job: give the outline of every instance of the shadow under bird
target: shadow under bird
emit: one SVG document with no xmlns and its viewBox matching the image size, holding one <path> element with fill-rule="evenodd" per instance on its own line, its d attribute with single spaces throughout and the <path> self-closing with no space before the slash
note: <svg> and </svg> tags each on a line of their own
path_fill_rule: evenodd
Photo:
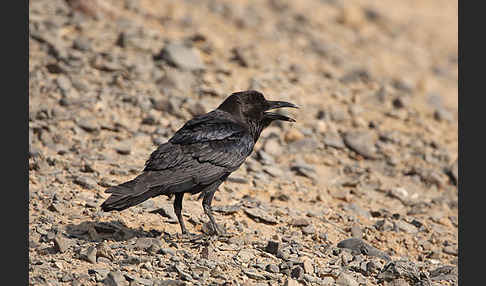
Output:
<svg viewBox="0 0 486 286">
<path fill-rule="evenodd" d="M 183 234 L 188 234 L 181 214 L 183 197 L 185 193 L 196 194 L 200 193 L 203 208 L 210 221 L 210 225 L 214 235 L 223 232 L 216 223 L 211 210 L 211 203 L 214 195 L 219 186 L 227 179 L 229 175 L 240 167 L 251 153 L 263 129 L 276 120 L 296 122 L 291 118 L 268 110 L 286 107 L 299 108 L 292 103 L 281 101 L 270 101 L 265 99 L 262 93 L 252 90 L 232 93 L 217 109 L 191 119 L 166 142 L 158 146 L 146 162 L 143 172 L 134 179 L 107 189 L 106 193 L 112 194 L 101 206 L 104 211 L 123 210 L 141 203 L 146 200 L 160 195 L 175 196 L 173 206 Z"/>
</svg>

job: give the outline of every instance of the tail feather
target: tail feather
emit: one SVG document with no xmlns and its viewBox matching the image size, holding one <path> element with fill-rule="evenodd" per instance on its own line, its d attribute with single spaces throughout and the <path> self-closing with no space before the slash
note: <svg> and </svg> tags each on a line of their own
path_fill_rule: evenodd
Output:
<svg viewBox="0 0 486 286">
<path fill-rule="evenodd" d="M 149 183 L 144 182 L 143 178 L 138 177 L 133 180 L 123 183 L 119 185 L 108 188 L 105 192 L 107 193 L 111 193 L 111 196 L 101 205 L 102 211 L 109 211 L 116 210 L 120 211 L 136 205 L 141 203 L 146 200 L 154 196 L 158 195 L 159 188 L 155 188 L 151 187 Z"/>
</svg>

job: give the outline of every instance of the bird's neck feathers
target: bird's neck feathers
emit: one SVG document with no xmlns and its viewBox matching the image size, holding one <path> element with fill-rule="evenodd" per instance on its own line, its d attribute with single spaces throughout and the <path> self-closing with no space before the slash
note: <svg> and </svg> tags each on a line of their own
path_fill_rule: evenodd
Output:
<svg viewBox="0 0 486 286">
<path fill-rule="evenodd" d="M 250 121 L 248 123 L 249 131 L 253 138 L 255 143 L 256 143 L 260 136 L 263 129 L 267 127 L 269 125 L 267 124 L 262 124 L 262 122 Z"/>
</svg>

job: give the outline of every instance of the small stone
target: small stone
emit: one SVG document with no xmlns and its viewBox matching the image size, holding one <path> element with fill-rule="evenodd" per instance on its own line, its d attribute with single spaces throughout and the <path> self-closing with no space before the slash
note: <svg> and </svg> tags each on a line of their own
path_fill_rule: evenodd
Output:
<svg viewBox="0 0 486 286">
<path fill-rule="evenodd" d="M 302 233 L 306 235 L 311 235 L 315 233 L 315 229 L 313 225 L 311 224 L 302 228 Z"/>
<path fill-rule="evenodd" d="M 327 132 L 328 128 L 327 123 L 325 121 L 321 120 L 319 120 L 316 125 L 316 130 L 318 133 L 325 134 Z"/>
<path fill-rule="evenodd" d="M 297 129 L 290 129 L 285 133 L 285 137 L 284 137 L 286 142 L 294 142 L 299 140 L 304 139 L 304 135 Z"/>
<path fill-rule="evenodd" d="M 337 247 L 342 248 L 350 249 L 352 254 L 355 255 L 364 254 L 369 256 L 373 256 L 385 259 L 386 260 L 390 260 L 390 257 L 385 253 L 372 246 L 360 239 L 356 238 L 350 238 L 342 241 L 337 244 Z"/>
<path fill-rule="evenodd" d="M 314 267 L 312 262 L 311 259 L 310 259 L 306 257 L 303 261 L 303 265 L 305 273 L 309 274 L 313 274 L 314 272 Z"/>
<path fill-rule="evenodd" d="M 267 269 L 265 270 L 271 273 L 279 273 L 280 270 L 278 266 L 274 264 L 268 264 L 265 269 Z"/>
<path fill-rule="evenodd" d="M 172 207 L 170 205 L 166 204 L 160 206 L 160 208 L 150 211 L 150 213 L 157 213 L 164 217 L 168 218 L 169 219 L 168 222 L 170 223 L 174 223 L 174 224 L 178 223 L 178 221 L 177 217 L 174 212 Z"/>
<path fill-rule="evenodd" d="M 72 88 L 72 84 L 69 78 L 66 76 L 62 74 L 57 77 L 56 82 L 59 88 L 63 94 L 67 92 Z"/>
<path fill-rule="evenodd" d="M 434 111 L 434 119 L 438 121 L 444 121 L 452 122 L 453 120 L 453 116 L 451 112 L 442 107 L 438 108 Z"/>
<path fill-rule="evenodd" d="M 338 133 L 334 132 L 329 132 L 324 135 L 323 141 L 326 146 L 329 146 L 334 148 L 341 149 L 345 148 L 345 145 L 342 138 Z"/>
<path fill-rule="evenodd" d="M 77 123 L 79 127 L 86 131 L 91 133 L 95 133 L 99 131 L 100 130 L 100 126 L 99 125 L 95 120 L 96 119 L 84 118 L 82 119 L 80 119 Z"/>
<path fill-rule="evenodd" d="M 213 211 L 218 212 L 223 214 L 228 215 L 236 213 L 241 209 L 241 205 L 237 204 L 237 205 L 218 206 L 213 206 L 212 209 Z"/>
<path fill-rule="evenodd" d="M 120 271 L 111 271 L 103 281 L 104 285 L 111 286 L 128 286 L 129 284 L 128 282 Z"/>
<path fill-rule="evenodd" d="M 393 106 L 398 109 L 403 108 L 404 108 L 408 105 L 408 101 L 405 97 L 401 96 L 397 97 L 392 101 Z"/>
<path fill-rule="evenodd" d="M 244 211 L 248 216 L 258 222 L 261 222 L 271 224 L 275 224 L 278 222 L 276 218 L 263 210 L 259 208 L 245 208 Z"/>
<path fill-rule="evenodd" d="M 237 257 L 238 260 L 244 263 L 248 263 L 251 259 L 255 257 L 255 255 L 253 251 L 249 249 L 242 249 L 242 250 L 238 252 Z"/>
<path fill-rule="evenodd" d="M 121 155 L 129 155 L 131 152 L 131 147 L 129 143 L 119 143 L 115 148 L 116 152 Z"/>
<path fill-rule="evenodd" d="M 394 224 L 387 219 L 382 219 L 384 220 L 380 220 L 375 223 L 374 226 L 377 230 L 382 231 L 390 231 L 394 229 Z"/>
<path fill-rule="evenodd" d="M 458 256 L 458 249 L 452 246 L 448 246 L 444 247 L 443 251 L 444 253 L 456 256 Z"/>
<path fill-rule="evenodd" d="M 264 171 L 273 177 L 281 177 L 285 174 L 284 173 L 279 167 L 273 166 L 266 166 L 263 168 L 263 172 Z"/>
<path fill-rule="evenodd" d="M 109 274 L 110 270 L 106 269 L 88 269 L 88 274 L 93 275 L 94 273 L 96 281 L 100 281 L 104 280 L 107 276 Z"/>
<path fill-rule="evenodd" d="M 98 184 L 97 183 L 94 179 L 87 177 L 83 176 L 79 176 L 75 178 L 73 182 L 78 185 L 86 189 L 94 189 L 96 188 Z"/>
<path fill-rule="evenodd" d="M 150 247 L 154 242 L 152 238 L 146 237 L 141 237 L 137 239 L 133 248 L 137 250 L 144 250 Z"/>
<path fill-rule="evenodd" d="M 60 253 L 64 253 L 69 247 L 68 241 L 61 236 L 59 235 L 54 238 L 54 243 L 55 247 Z"/>
<path fill-rule="evenodd" d="M 351 234 L 353 238 L 355 238 L 362 239 L 363 235 L 363 233 L 360 227 L 356 225 L 353 225 L 351 228 Z"/>
<path fill-rule="evenodd" d="M 458 161 L 457 158 L 449 169 L 449 173 L 451 178 L 452 178 L 454 184 L 457 185 L 458 185 Z"/>
<path fill-rule="evenodd" d="M 315 169 L 312 165 L 298 163 L 293 165 L 292 165 L 290 169 L 293 171 L 294 171 L 299 175 L 310 178 L 311 180 L 315 181 L 318 179 L 317 176 Z"/>
<path fill-rule="evenodd" d="M 132 286 L 132 284 L 137 283 L 137 285 L 151 286 L 155 284 L 154 283 L 152 280 L 139 277 L 129 274 L 125 274 L 125 276 L 126 280 L 130 281 L 130 286 Z"/>
<path fill-rule="evenodd" d="M 350 275 L 343 272 L 341 272 L 337 278 L 336 283 L 336 285 L 345 286 L 359 286 L 359 283 Z"/>
<path fill-rule="evenodd" d="M 413 234 L 418 232 L 418 230 L 416 227 L 416 226 L 401 220 L 400 220 L 393 222 L 395 223 L 395 227 L 400 231 Z"/>
<path fill-rule="evenodd" d="M 282 154 L 282 148 L 278 140 L 272 139 L 266 141 L 264 146 L 263 148 L 265 152 L 273 156 L 277 156 Z"/>
<path fill-rule="evenodd" d="M 357 132 L 350 132 L 345 134 L 344 138 L 344 142 L 347 147 L 361 155 L 366 158 L 371 159 L 377 159 L 376 152 L 376 148 L 374 145 L 372 133 L 365 131 L 359 131 Z"/>
<path fill-rule="evenodd" d="M 271 254 L 276 255 L 278 255 L 277 254 L 279 250 L 280 243 L 275 241 L 268 241 L 267 245 L 265 249 L 265 251 Z"/>
<path fill-rule="evenodd" d="M 249 277 L 256 280 L 264 280 L 266 279 L 265 276 L 262 275 L 251 269 L 247 269 L 249 270 L 243 270 L 244 273 Z"/>
<path fill-rule="evenodd" d="M 96 264 L 97 252 L 97 250 L 95 246 L 91 246 L 87 249 L 85 249 L 80 252 L 81 258 L 83 258 L 85 260 L 94 264 Z"/>
<path fill-rule="evenodd" d="M 284 286 L 300 286 L 299 282 L 293 279 L 289 278 L 285 281 Z"/>
<path fill-rule="evenodd" d="M 179 280 L 159 280 L 153 284 L 155 285 L 153 286 L 183 286 L 187 285 L 186 282 Z"/>
<path fill-rule="evenodd" d="M 170 256 L 174 256 L 176 253 L 174 249 L 170 248 L 161 248 L 160 251 L 161 254 L 165 255 L 169 254 Z"/>
<path fill-rule="evenodd" d="M 427 274 L 419 270 L 418 266 L 413 262 L 404 259 L 400 260 L 389 261 L 381 270 L 381 272 L 375 277 L 381 280 L 390 281 L 396 280 L 401 278 L 407 281 L 420 281 L 422 285 L 431 285 L 430 280 L 427 275 Z"/>
<path fill-rule="evenodd" d="M 201 70 L 205 68 L 205 66 L 201 58 L 200 53 L 196 49 L 192 48 L 176 43 L 170 43 L 163 48 L 161 52 L 159 57 L 165 60 L 170 64 L 183 70 Z"/>
<path fill-rule="evenodd" d="M 91 50 L 91 45 L 88 39 L 84 37 L 77 37 L 73 42 L 73 48 L 83 52 Z"/>
<path fill-rule="evenodd" d="M 304 218 L 297 218 L 299 219 L 294 219 L 289 223 L 293 226 L 301 227 L 304 226 L 308 226 L 310 223 L 308 219 Z"/>
<path fill-rule="evenodd" d="M 301 266 L 297 266 L 292 269 L 290 274 L 292 279 L 293 278 L 298 280 L 302 279 L 304 272 L 303 268 Z"/>
</svg>

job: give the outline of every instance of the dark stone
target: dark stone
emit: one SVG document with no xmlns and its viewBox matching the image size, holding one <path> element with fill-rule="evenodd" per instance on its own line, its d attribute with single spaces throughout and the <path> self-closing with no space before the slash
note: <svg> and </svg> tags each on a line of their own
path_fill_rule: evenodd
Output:
<svg viewBox="0 0 486 286">
<path fill-rule="evenodd" d="M 280 243 L 275 241 L 268 241 L 268 243 L 265 249 L 265 251 L 271 254 L 276 255 L 277 255 L 278 251 L 279 251 Z"/>
<path fill-rule="evenodd" d="M 337 244 L 337 247 L 342 248 L 350 249 L 352 254 L 355 255 L 363 254 L 365 255 L 378 257 L 386 260 L 390 260 L 390 257 L 385 253 L 368 244 L 361 239 L 357 238 L 350 238 L 342 241 Z"/>
<path fill-rule="evenodd" d="M 292 269 L 290 274 L 291 276 L 291 278 L 298 280 L 302 279 L 304 273 L 304 269 L 300 266 L 297 266 Z"/>
<path fill-rule="evenodd" d="M 279 273 L 280 270 L 278 266 L 273 264 L 268 264 L 265 269 L 267 269 L 265 270 L 271 273 Z"/>
</svg>

